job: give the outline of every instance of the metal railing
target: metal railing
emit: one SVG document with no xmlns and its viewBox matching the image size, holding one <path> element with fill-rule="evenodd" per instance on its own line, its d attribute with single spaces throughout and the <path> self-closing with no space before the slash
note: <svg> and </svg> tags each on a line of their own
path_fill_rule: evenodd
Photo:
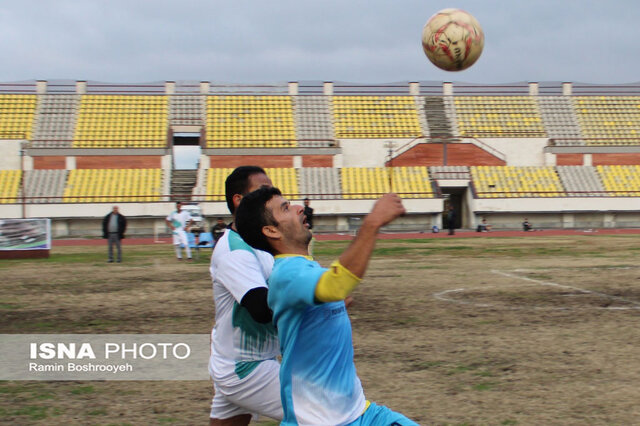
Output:
<svg viewBox="0 0 640 426">
<path fill-rule="evenodd" d="M 550 146 L 617 146 L 621 147 L 633 145 L 640 145 L 640 137 L 568 137 L 559 137 L 555 138 L 550 138 L 548 144 Z M 601 144 L 598 143 L 590 144 L 586 142 L 598 142 L 600 141 L 604 142 Z M 615 142 L 624 142 L 626 141 L 632 143 L 622 143 L 618 144 Z M 566 142 L 570 142 L 567 144 L 557 143 L 560 142 Z M 640 134 L 640 127 L 638 130 Z"/>
<path fill-rule="evenodd" d="M 580 197 L 640 197 L 640 190 L 624 190 L 602 191 L 567 191 L 563 190 L 561 191 L 479 191 L 475 191 L 476 198 L 557 198 Z"/>
</svg>

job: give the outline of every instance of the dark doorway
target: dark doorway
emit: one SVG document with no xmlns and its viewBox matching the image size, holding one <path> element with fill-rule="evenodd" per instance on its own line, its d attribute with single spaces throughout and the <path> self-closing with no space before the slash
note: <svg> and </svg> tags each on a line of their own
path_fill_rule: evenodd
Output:
<svg viewBox="0 0 640 426">
<path fill-rule="evenodd" d="M 464 198 L 467 188 L 447 188 L 445 187 L 440 189 L 445 197 L 443 217 L 443 227 L 448 228 L 447 217 L 447 213 L 450 205 L 452 205 L 455 213 L 454 228 L 458 229 L 463 227 L 463 220 L 465 212 L 464 209 Z"/>
</svg>

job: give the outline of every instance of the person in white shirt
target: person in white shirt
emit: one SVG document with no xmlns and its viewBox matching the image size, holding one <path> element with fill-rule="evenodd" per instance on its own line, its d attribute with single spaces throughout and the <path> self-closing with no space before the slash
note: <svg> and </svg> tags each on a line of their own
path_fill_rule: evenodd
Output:
<svg viewBox="0 0 640 426">
<path fill-rule="evenodd" d="M 181 243 L 184 247 L 188 260 L 192 260 L 191 252 L 188 241 L 187 234 L 189 228 L 193 222 L 193 220 L 189 212 L 185 210 L 182 210 L 182 202 L 176 202 L 176 210 L 169 214 L 166 218 L 166 222 L 168 226 L 172 231 L 173 243 L 178 261 L 182 260 Z"/>
<path fill-rule="evenodd" d="M 268 288 L 266 282 L 274 262 L 272 254 L 253 249 L 245 243 L 236 231 L 235 224 L 231 223 L 216 243 L 212 255 L 210 268 L 215 306 L 215 326 L 212 331 L 209 371 L 213 381 L 215 393 L 212 401 L 210 415 L 210 426 L 247 426 L 254 416 L 261 415 L 280 421 L 283 417 L 279 376 L 280 364 L 277 358 L 280 354 L 277 332 L 272 322 L 272 313 L 267 303 Z M 271 187 L 272 183 L 262 168 L 254 166 L 239 166 L 225 180 L 225 194 L 228 208 L 235 220 L 235 210 L 245 194 L 264 186 Z"/>
</svg>

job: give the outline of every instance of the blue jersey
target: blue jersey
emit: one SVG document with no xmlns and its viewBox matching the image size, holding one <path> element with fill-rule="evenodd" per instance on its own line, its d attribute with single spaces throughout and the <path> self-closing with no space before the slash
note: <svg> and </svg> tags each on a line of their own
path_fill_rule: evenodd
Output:
<svg viewBox="0 0 640 426">
<path fill-rule="evenodd" d="M 300 424 L 341 425 L 353 422 L 363 413 L 366 403 L 360 380 L 357 376 L 354 363 L 351 324 L 343 301 L 327 303 L 316 303 L 314 296 L 317 282 L 327 269 L 304 256 L 276 257 L 273 270 L 269 280 L 268 302 L 272 310 L 283 356 L 280 373 L 281 389 L 284 417 L 282 424 L 291 425 Z"/>
</svg>

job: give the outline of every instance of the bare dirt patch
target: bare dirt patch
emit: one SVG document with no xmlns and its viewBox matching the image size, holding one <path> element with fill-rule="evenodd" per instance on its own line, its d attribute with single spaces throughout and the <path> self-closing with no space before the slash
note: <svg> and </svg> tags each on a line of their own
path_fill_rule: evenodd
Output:
<svg viewBox="0 0 640 426">
<path fill-rule="evenodd" d="M 355 303 L 350 312 L 354 333 L 355 361 L 368 398 L 402 412 L 422 424 L 536 424 L 635 424 L 640 416 L 640 348 L 640 270 L 637 266 L 638 236 L 591 236 L 380 241 L 364 282 L 354 292 Z M 0 265 L 3 284 L 0 288 L 0 333 L 171 333 L 204 334 L 210 331 L 214 315 L 206 256 L 191 265 L 174 261 L 170 246 L 126 246 L 124 264 L 105 264 L 104 247 L 57 247 L 47 261 L 3 261 Z M 0 382 L 0 422 L 9 424 L 206 424 L 211 392 L 210 382 L 106 382 Z M 328 264 L 345 246 L 347 242 L 318 242 L 314 248 L 321 263 Z"/>
</svg>

